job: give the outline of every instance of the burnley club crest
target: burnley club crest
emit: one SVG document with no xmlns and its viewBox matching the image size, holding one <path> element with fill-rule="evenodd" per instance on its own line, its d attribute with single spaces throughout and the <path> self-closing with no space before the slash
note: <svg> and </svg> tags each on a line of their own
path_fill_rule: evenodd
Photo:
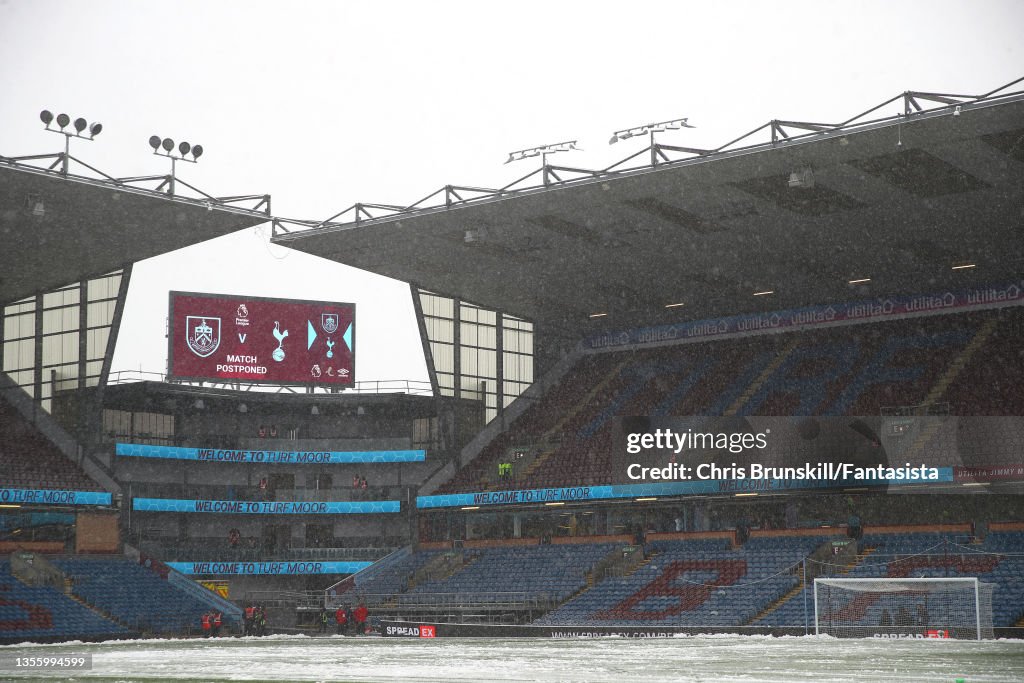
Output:
<svg viewBox="0 0 1024 683">
<path fill-rule="evenodd" d="M 339 315 L 335 313 L 322 313 L 322 326 L 324 331 L 329 335 L 337 331 L 339 324 Z"/>
<path fill-rule="evenodd" d="M 186 334 L 188 347 L 193 353 L 202 358 L 206 358 L 215 352 L 219 346 L 221 335 L 221 321 L 220 317 L 198 316 L 187 316 L 186 323 Z"/>
</svg>

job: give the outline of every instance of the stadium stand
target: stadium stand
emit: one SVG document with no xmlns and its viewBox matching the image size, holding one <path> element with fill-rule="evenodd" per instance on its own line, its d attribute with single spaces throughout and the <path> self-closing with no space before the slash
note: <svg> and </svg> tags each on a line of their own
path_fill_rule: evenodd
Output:
<svg viewBox="0 0 1024 683">
<path fill-rule="evenodd" d="M 28 586 L 20 582 L 12 573 L 9 561 L 3 559 L 0 563 L 0 640 L 15 641 L 44 639 L 51 640 L 68 640 L 78 638 L 113 638 L 129 634 L 129 630 L 69 597 L 55 588 L 46 586 Z"/>
<path fill-rule="evenodd" d="M 805 558 L 809 572 L 850 578 L 974 576 L 995 586 L 995 627 L 1015 626 L 1024 616 L 1024 531 L 993 531 L 981 543 L 964 531 L 934 526 L 877 528 L 864 536 L 853 559 L 828 563 L 834 542 L 846 536 L 809 530 L 779 530 L 759 533 L 740 546 L 725 536 L 682 538 L 672 533 L 647 543 L 627 571 L 599 576 L 596 571 L 602 561 L 638 549 L 629 543 L 587 542 L 584 536 L 569 544 L 539 544 L 537 539 L 483 542 L 464 550 L 402 549 L 336 587 L 337 604 L 375 596 L 377 605 L 415 604 L 420 598 L 454 595 L 465 601 L 484 603 L 511 592 L 556 606 L 532 623 L 549 626 L 789 627 L 813 629 L 813 585 L 803 583 Z M 865 621 L 881 617 L 868 605 Z M 824 562 L 807 558 L 825 549 Z"/>
<path fill-rule="evenodd" d="M 0 396 L 0 483 L 0 487 L 62 490 L 103 491 L 102 487 L 88 477 L 82 469 L 63 455 L 11 405 Z"/>
<path fill-rule="evenodd" d="M 977 577 L 980 581 L 994 584 L 993 607 L 993 622 L 996 627 L 1014 626 L 1024 614 L 1024 532 L 997 532 L 989 534 L 983 543 L 970 543 L 968 536 L 930 531 L 864 534 L 857 563 L 838 572 L 843 578 L 878 578 Z M 758 626 L 804 624 L 806 605 L 813 607 L 813 586 L 809 585 L 801 591 L 794 594 L 771 613 L 753 623 Z M 864 622 L 877 624 L 881 617 L 880 608 L 869 606 L 864 617 Z"/>
<path fill-rule="evenodd" d="M 608 466 L 614 415 L 877 415 L 886 407 L 946 403 L 952 415 L 1015 415 L 1024 413 L 1024 364 L 1019 342 L 1023 314 L 1015 310 L 998 311 L 869 324 L 788 335 L 770 335 L 723 341 L 586 355 L 550 390 L 452 479 L 439 488 L 438 493 L 612 483 Z M 522 449 L 530 454 L 511 478 L 497 478 L 497 463 L 507 458 L 510 447 Z"/>
<path fill-rule="evenodd" d="M 84 602 L 135 630 L 157 634 L 181 634 L 198 627 L 202 614 L 212 609 L 223 608 L 212 596 L 207 600 L 202 600 L 193 592 L 186 592 L 158 574 L 126 557 L 78 557 L 53 558 L 53 563 L 71 579 L 73 593 Z M 239 624 L 236 614 L 225 612 L 224 616 L 228 623 L 237 628 Z"/>
<path fill-rule="evenodd" d="M 734 549 L 724 540 L 688 540 L 656 541 L 651 544 L 647 561 L 631 574 L 607 579 L 540 619 L 539 624 L 555 625 L 720 626 L 745 625 L 770 603 L 793 589 L 799 582 L 798 566 L 801 560 L 826 539 L 815 536 L 795 536 L 752 539 L 741 548 Z"/>
<path fill-rule="evenodd" d="M 460 569 L 449 576 L 438 580 L 427 580 L 412 587 L 409 593 L 436 593 L 481 594 L 505 591 L 523 592 L 546 599 L 561 602 L 586 585 L 588 573 L 597 561 L 616 548 L 612 544 L 582 544 L 578 545 L 539 545 L 491 548 L 466 551 L 469 556 Z"/>
</svg>

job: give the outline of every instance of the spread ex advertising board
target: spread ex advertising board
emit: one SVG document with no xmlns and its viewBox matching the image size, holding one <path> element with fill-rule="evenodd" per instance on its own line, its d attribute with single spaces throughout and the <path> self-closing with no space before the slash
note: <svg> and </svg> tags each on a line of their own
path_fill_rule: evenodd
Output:
<svg viewBox="0 0 1024 683">
<path fill-rule="evenodd" d="M 232 380 L 261 383 L 349 386 L 354 382 L 355 305 L 348 303 L 290 300 L 183 292 L 171 292 L 169 307 L 169 375 L 176 379 Z"/>
</svg>

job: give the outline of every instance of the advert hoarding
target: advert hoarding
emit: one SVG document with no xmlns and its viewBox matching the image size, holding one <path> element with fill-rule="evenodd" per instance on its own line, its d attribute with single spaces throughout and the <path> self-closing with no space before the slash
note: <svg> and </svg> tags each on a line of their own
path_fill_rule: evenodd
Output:
<svg viewBox="0 0 1024 683">
<path fill-rule="evenodd" d="M 353 386 L 355 365 L 355 304 L 348 303 L 282 299 L 184 292 L 170 292 L 168 362 L 169 378 L 335 387 Z"/>
</svg>

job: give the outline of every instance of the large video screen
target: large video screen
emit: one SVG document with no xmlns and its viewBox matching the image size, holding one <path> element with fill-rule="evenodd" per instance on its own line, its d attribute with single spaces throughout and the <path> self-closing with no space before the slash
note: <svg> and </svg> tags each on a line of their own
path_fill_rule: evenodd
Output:
<svg viewBox="0 0 1024 683">
<path fill-rule="evenodd" d="M 350 386 L 354 383 L 355 305 L 350 303 L 278 299 L 171 291 L 169 307 L 169 376 L 174 379 L 231 380 L 258 383 L 322 386 Z"/>
</svg>

